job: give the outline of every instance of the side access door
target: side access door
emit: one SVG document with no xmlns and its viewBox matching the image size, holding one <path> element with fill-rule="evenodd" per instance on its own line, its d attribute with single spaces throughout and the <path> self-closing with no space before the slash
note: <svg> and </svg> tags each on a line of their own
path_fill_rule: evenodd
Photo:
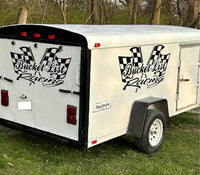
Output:
<svg viewBox="0 0 200 175">
<path fill-rule="evenodd" d="M 190 106 L 196 105 L 197 103 L 198 92 L 199 86 L 199 76 L 200 56 L 200 48 L 199 44 L 194 45 L 196 44 L 191 45 L 187 44 L 189 45 L 181 45 L 180 48 L 180 55 L 178 77 L 177 96 L 177 107 L 176 105 L 177 110 L 180 110 Z"/>
</svg>

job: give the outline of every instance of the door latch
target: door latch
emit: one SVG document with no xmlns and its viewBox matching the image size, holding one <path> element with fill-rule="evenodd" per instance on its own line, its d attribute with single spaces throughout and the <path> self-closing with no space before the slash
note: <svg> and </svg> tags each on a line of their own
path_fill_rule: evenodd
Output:
<svg viewBox="0 0 200 175">
<path fill-rule="evenodd" d="M 190 79 L 186 79 L 182 78 L 183 79 L 179 79 L 179 81 L 186 82 L 190 81 Z"/>
</svg>

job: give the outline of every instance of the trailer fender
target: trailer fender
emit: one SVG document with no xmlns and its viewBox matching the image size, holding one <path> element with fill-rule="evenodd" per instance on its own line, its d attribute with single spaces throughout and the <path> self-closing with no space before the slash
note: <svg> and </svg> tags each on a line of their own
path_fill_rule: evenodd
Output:
<svg viewBox="0 0 200 175">
<path fill-rule="evenodd" d="M 127 134 L 132 136 L 135 137 L 139 137 L 139 139 L 142 135 L 143 130 L 147 114 L 148 109 L 156 109 L 161 111 L 165 115 L 166 119 L 167 122 L 169 118 L 168 105 L 167 100 L 163 98 L 151 97 L 146 97 L 148 98 L 141 99 L 134 102 L 132 106 L 130 118 L 128 128 L 128 130 Z"/>
</svg>

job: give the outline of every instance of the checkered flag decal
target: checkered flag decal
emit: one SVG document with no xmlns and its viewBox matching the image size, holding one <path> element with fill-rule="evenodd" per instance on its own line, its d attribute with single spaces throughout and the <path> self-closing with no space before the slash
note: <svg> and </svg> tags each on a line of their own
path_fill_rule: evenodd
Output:
<svg viewBox="0 0 200 175">
<path fill-rule="evenodd" d="M 54 62 L 55 62 L 57 66 L 63 67 L 62 72 L 60 71 L 59 73 L 57 72 L 53 74 L 55 79 L 62 79 L 66 77 L 66 72 L 67 74 L 68 69 L 71 59 L 72 58 L 59 58 L 55 55 L 59 52 L 59 49 L 57 48 L 47 48 L 45 53 L 41 61 L 40 65 L 44 65 L 44 67 L 48 67 Z"/>
<path fill-rule="evenodd" d="M 168 54 L 164 55 L 160 54 L 160 60 L 159 58 L 160 64 L 161 62 L 164 66 L 166 64 L 167 66 L 170 56 L 170 54 Z M 164 73 L 166 72 L 160 72 L 159 71 L 158 77 L 162 76 L 163 74 Z"/>
<path fill-rule="evenodd" d="M 127 66 L 131 66 L 138 67 L 141 65 L 142 65 L 143 60 L 142 56 L 141 47 L 133 47 L 129 50 L 132 52 L 133 56 L 131 57 L 119 56 L 119 61 L 122 78 L 122 81 L 125 82 L 129 81 L 132 77 L 128 77 L 126 74 L 127 70 Z"/>
<path fill-rule="evenodd" d="M 154 46 L 153 50 L 149 59 L 147 65 L 155 64 L 157 62 L 164 64 L 168 64 L 169 59 L 170 55 L 171 54 L 167 54 L 165 55 L 161 54 L 161 52 L 164 48 L 164 46 L 162 45 L 156 45 L 158 46 Z M 159 77 L 163 75 L 164 72 L 158 72 L 157 76 Z M 154 72 L 155 74 L 157 73 L 155 72 Z"/>
<path fill-rule="evenodd" d="M 155 86 L 164 80 L 164 75 L 165 75 L 169 60 L 170 56 L 170 53 L 166 54 L 161 54 L 162 51 L 165 47 L 162 45 L 157 45 L 153 47 L 153 48 L 149 58 L 146 65 L 144 63 L 141 48 L 142 47 L 133 47 L 129 50 L 131 51 L 133 56 L 129 57 L 125 56 L 119 56 L 119 62 L 122 82 L 125 83 L 123 90 L 124 90 L 129 86 L 135 87 L 136 91 L 144 86 L 148 87 L 146 88 L 151 88 Z"/>
<path fill-rule="evenodd" d="M 34 64 L 35 62 L 35 60 L 32 53 L 30 48 L 28 47 L 21 47 L 20 50 L 24 53 L 22 54 L 15 53 L 11 52 L 11 54 L 10 52 L 12 60 L 15 72 L 18 74 L 21 72 L 23 72 L 22 70 L 18 69 L 16 69 L 16 66 L 17 62 L 21 60 L 23 63 L 30 64 Z"/>
<path fill-rule="evenodd" d="M 25 63 L 28 64 L 34 64 L 35 63 L 35 59 L 34 58 L 31 50 L 30 47 L 21 47 L 20 50 L 22 50 L 23 54 L 23 58 Z"/>
<path fill-rule="evenodd" d="M 15 73 L 17 73 L 18 74 L 20 70 L 18 69 L 16 69 L 16 65 L 18 61 L 19 60 L 23 61 L 23 55 L 21 54 L 11 52 L 11 54 L 10 52 L 12 60 Z"/>
<path fill-rule="evenodd" d="M 126 66 L 132 64 L 132 62 L 133 58 L 131 57 L 123 57 L 119 56 L 119 61 L 121 73 L 122 79 L 123 82 L 127 82 L 127 76 L 125 76 L 125 72 Z"/>
<path fill-rule="evenodd" d="M 29 81 L 29 85 L 34 84 L 36 83 L 34 82 L 39 82 L 44 86 L 52 87 L 60 85 L 64 83 L 64 80 L 63 80 L 66 76 L 71 60 L 71 58 L 59 58 L 56 54 L 60 52 L 60 49 L 54 47 L 50 48 L 46 48 L 45 52 L 39 64 L 40 65 L 37 65 L 31 49 L 32 48 L 28 47 L 22 46 L 24 47 L 20 47 L 20 49 L 22 53 L 18 53 L 10 52 L 11 57 L 13 64 L 14 70 L 18 75 L 17 80 L 22 79 Z M 26 78 L 22 77 L 27 74 Z"/>
<path fill-rule="evenodd" d="M 63 58 L 60 58 L 56 57 L 55 59 L 58 65 L 58 66 L 63 67 L 64 67 L 63 71 L 59 73 L 56 74 L 56 79 L 61 79 L 65 78 L 68 70 L 69 64 L 70 66 L 71 58 L 65 58 L 67 59 Z"/>
<path fill-rule="evenodd" d="M 161 51 L 165 48 L 164 47 L 163 45 L 157 45 L 156 47 L 155 45 L 152 51 L 151 55 L 148 61 L 147 65 L 151 65 L 155 63 L 157 61 L 159 61 L 161 55 Z"/>
<path fill-rule="evenodd" d="M 55 56 L 59 51 L 59 49 L 57 48 L 47 48 L 45 53 L 40 63 L 40 65 L 49 66 L 49 63 L 51 63 L 55 61 Z"/>
</svg>

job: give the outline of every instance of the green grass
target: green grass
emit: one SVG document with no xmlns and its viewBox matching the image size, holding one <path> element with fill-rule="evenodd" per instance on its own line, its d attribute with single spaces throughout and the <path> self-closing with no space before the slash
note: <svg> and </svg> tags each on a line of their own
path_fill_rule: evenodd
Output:
<svg viewBox="0 0 200 175">
<path fill-rule="evenodd" d="M 192 174 L 196 175 L 200 174 L 200 166 L 199 141 L 200 137 L 199 120 L 199 114 L 190 112 L 188 112 L 171 118 L 164 143 L 158 152 L 150 155 L 138 152 L 135 148 L 134 139 L 128 136 L 120 137 L 92 148 L 84 152 L 74 149 L 67 145 L 45 139 L 37 135 L 32 135 L 17 131 L 2 127 L 0 127 L 0 175 L 81 175 L 127 175 L 132 174 L 151 175 L 188 175 Z"/>
</svg>

